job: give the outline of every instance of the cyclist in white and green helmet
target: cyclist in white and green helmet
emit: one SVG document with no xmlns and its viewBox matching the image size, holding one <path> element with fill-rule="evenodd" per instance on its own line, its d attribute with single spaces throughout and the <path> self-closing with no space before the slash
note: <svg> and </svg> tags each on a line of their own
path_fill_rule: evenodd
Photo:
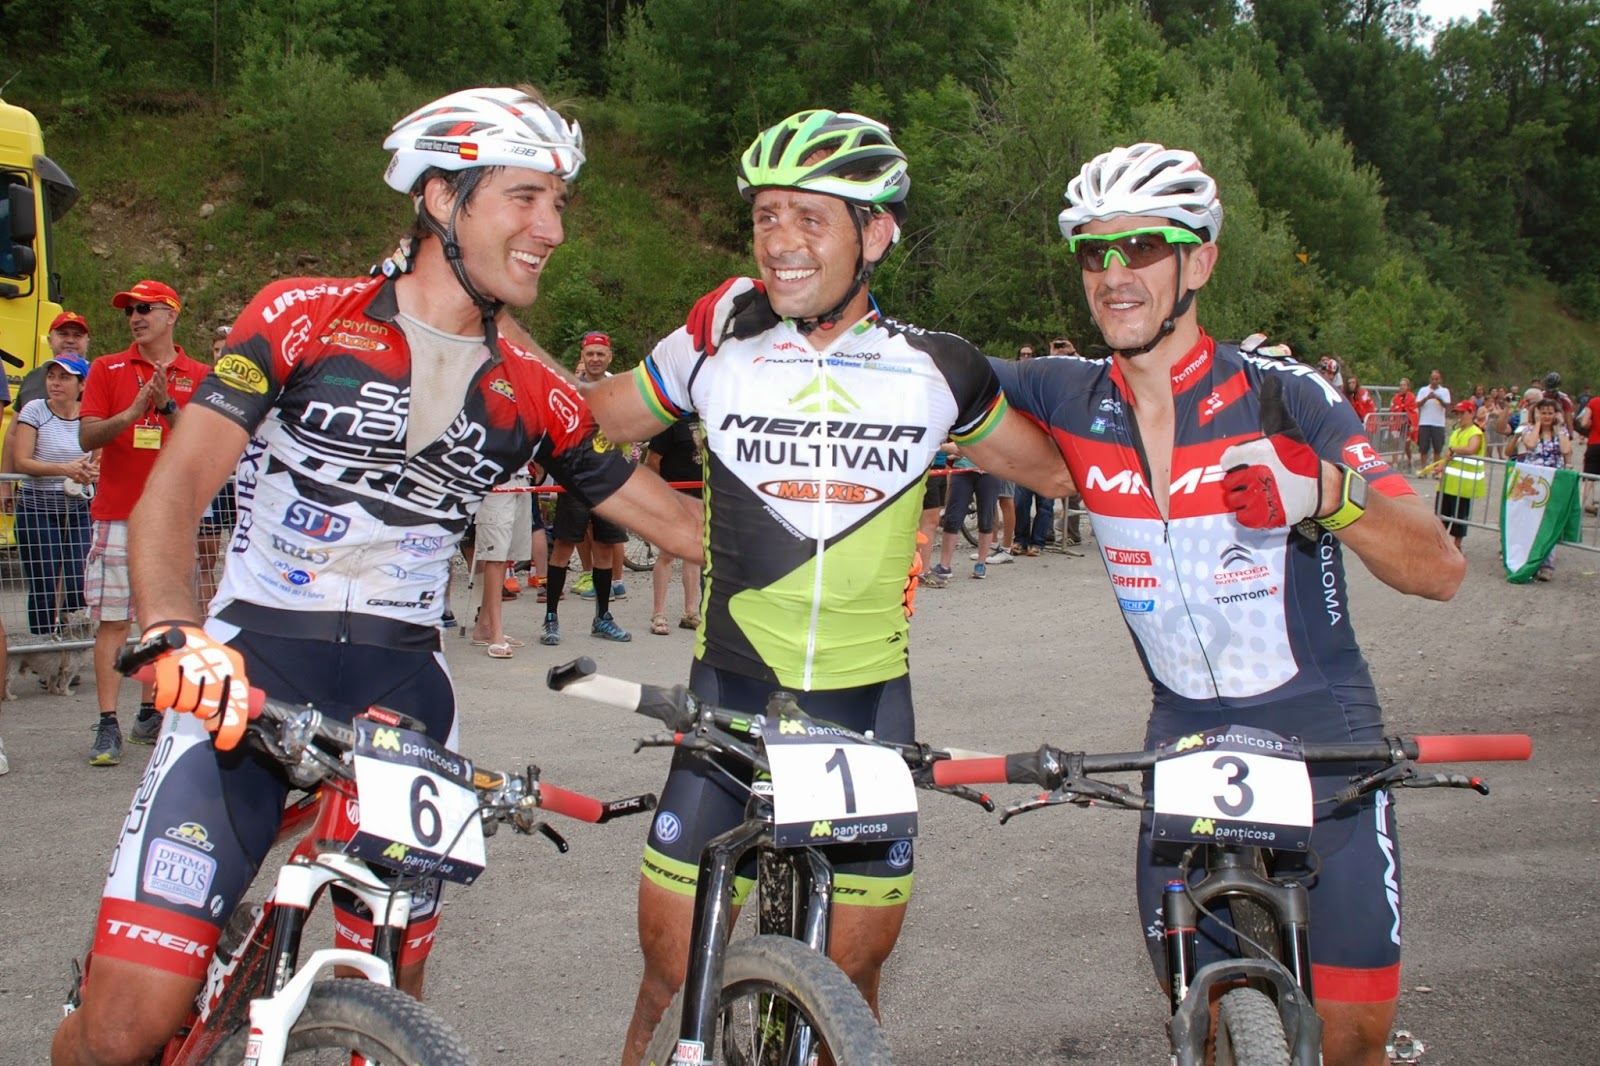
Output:
<svg viewBox="0 0 1600 1066">
<path fill-rule="evenodd" d="M 958 336 L 918 329 L 883 316 L 872 301 L 868 281 L 897 241 L 910 185 L 906 159 L 883 124 L 859 115 L 810 109 L 762 132 L 739 158 L 738 188 L 751 205 L 754 255 L 761 278 L 734 278 L 699 300 L 686 325 L 662 341 L 631 376 L 611 378 L 586 392 L 605 433 L 616 440 L 645 440 L 686 414 L 703 422 L 708 565 L 689 685 L 702 699 L 759 713 L 773 688 L 795 690 L 809 715 L 904 742 L 914 734 L 907 656 L 908 582 L 932 456 L 948 438 L 958 440 L 978 464 L 1058 496 L 1067 490 L 1063 459 L 1041 430 L 1010 412 L 982 353 Z M 644 853 L 638 921 L 646 966 L 622 1062 L 635 1065 L 685 971 L 699 855 L 707 839 L 742 822 L 747 792 L 700 761 L 676 758 Z M 911 840 L 835 846 L 834 956 L 875 1008 L 880 969 L 894 946 L 911 886 Z M 850 839 L 856 818 L 833 821 L 835 839 Z"/>
</svg>

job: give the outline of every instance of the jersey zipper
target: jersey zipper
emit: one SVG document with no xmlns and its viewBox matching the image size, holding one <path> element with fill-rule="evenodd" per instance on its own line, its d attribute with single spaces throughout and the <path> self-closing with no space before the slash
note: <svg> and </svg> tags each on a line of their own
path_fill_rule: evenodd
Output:
<svg viewBox="0 0 1600 1066">
<path fill-rule="evenodd" d="M 816 546 L 811 610 L 807 633 L 807 641 L 802 678 L 802 691 L 810 691 L 812 684 L 822 598 L 823 594 L 827 520 L 829 504 L 828 487 L 832 479 L 832 450 L 827 430 L 832 398 L 831 377 L 827 370 L 826 350 L 816 354 L 815 363 L 818 370 L 819 390 L 819 417 L 823 427 L 817 504 L 812 532 Z"/>
</svg>

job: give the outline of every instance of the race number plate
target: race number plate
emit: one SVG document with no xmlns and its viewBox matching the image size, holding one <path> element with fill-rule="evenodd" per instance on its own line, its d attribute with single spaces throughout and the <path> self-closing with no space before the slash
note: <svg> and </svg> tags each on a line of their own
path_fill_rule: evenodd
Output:
<svg viewBox="0 0 1600 1066">
<path fill-rule="evenodd" d="M 1189 735 L 1163 744 L 1154 771 L 1154 832 L 1157 840 L 1235 844 L 1301 851 L 1308 849 L 1313 816 L 1310 780 L 1299 742 L 1262 730 L 1232 726 Z"/>
<path fill-rule="evenodd" d="M 352 855 L 412 875 L 431 876 L 471 884 L 485 869 L 485 847 L 470 761 L 418 733 L 356 719 L 357 741 L 353 750 L 357 792 L 360 802 L 359 827 L 346 851 Z"/>
<path fill-rule="evenodd" d="M 780 847 L 800 847 L 831 843 L 860 843 L 913 838 L 917 833 L 917 808 L 915 786 L 902 756 L 844 729 L 795 714 L 767 721 L 763 739 L 772 774 L 776 844 Z"/>
</svg>

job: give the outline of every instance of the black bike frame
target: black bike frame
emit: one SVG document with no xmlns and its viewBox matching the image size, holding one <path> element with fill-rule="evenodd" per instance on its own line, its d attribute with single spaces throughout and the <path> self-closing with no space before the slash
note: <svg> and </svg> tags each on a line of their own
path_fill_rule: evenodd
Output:
<svg viewBox="0 0 1600 1066">
<path fill-rule="evenodd" d="M 726 952 L 734 915 L 732 896 L 737 866 L 751 851 L 769 852 L 774 846 L 773 808 L 769 797 L 752 795 L 747 805 L 745 822 L 709 840 L 700 859 L 691 936 L 691 950 L 684 987 L 680 1040 L 714 1046 L 721 1019 L 718 1008 Z M 767 928 L 774 923 L 764 913 L 762 931 L 794 937 L 825 957 L 828 949 L 833 879 L 832 865 L 819 851 L 803 848 L 804 861 L 787 855 L 776 864 L 758 863 L 758 876 L 769 877 L 775 865 L 784 867 L 793 875 L 789 901 L 804 900 L 804 906 L 800 914 L 789 913 L 789 928 Z M 780 888 L 757 883 L 757 903 L 761 904 L 766 890 Z"/>
<path fill-rule="evenodd" d="M 1272 983 L 1294 1066 L 1320 1066 L 1322 1023 L 1314 1008 L 1313 981 L 1309 947 L 1309 901 L 1305 886 L 1297 880 L 1278 881 L 1262 875 L 1255 866 L 1256 848 L 1237 845 L 1205 844 L 1206 876 L 1197 884 L 1186 888 L 1184 881 L 1169 881 L 1163 896 L 1163 917 L 1172 1019 L 1168 1029 L 1177 1066 L 1204 1066 L 1207 1037 L 1211 1030 L 1211 994 L 1213 987 L 1247 978 Z M 1200 908 L 1225 899 L 1249 899 L 1271 913 L 1279 935 L 1278 960 L 1236 958 L 1196 968 Z"/>
</svg>

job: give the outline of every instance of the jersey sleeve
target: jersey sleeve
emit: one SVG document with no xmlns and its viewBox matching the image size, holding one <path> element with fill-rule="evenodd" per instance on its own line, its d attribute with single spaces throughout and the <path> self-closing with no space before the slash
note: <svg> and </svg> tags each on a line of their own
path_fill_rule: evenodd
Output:
<svg viewBox="0 0 1600 1066">
<path fill-rule="evenodd" d="M 506 357 L 508 374 L 514 375 L 517 400 L 526 428 L 535 438 L 532 460 L 590 508 L 606 499 L 626 482 L 635 469 L 621 450 L 607 440 L 599 430 L 589 407 L 574 384 L 553 372 L 530 353 L 515 348 L 501 338 L 502 355 Z"/>
<path fill-rule="evenodd" d="M 1290 413 L 1300 427 L 1307 441 L 1320 457 L 1335 464 L 1341 464 L 1362 475 L 1374 489 L 1390 497 L 1413 496 L 1416 490 L 1377 453 L 1351 406 L 1340 393 L 1314 374 L 1283 373 L 1284 397 Z"/>
<path fill-rule="evenodd" d="M 950 439 L 961 445 L 969 445 L 982 440 L 998 426 L 1007 408 L 1006 398 L 993 369 L 982 353 L 968 342 L 952 334 L 924 334 L 917 346 L 924 347 L 933 363 L 942 375 L 954 399 L 957 413 L 950 430 Z"/>
<path fill-rule="evenodd" d="M 281 315 L 270 323 L 265 315 L 283 290 L 304 285 L 303 279 L 289 279 L 264 288 L 235 320 L 225 347 L 211 371 L 197 386 L 189 403 L 211 409 L 252 434 L 265 417 L 281 393 L 294 361 L 303 346 L 310 340 L 311 322 L 310 317 Z"/>
<path fill-rule="evenodd" d="M 694 346 L 686 327 L 681 327 L 657 344 L 654 349 L 633 371 L 635 383 L 645 403 L 663 424 L 667 425 L 695 410 L 689 391 L 689 384 L 703 356 Z"/>
</svg>

